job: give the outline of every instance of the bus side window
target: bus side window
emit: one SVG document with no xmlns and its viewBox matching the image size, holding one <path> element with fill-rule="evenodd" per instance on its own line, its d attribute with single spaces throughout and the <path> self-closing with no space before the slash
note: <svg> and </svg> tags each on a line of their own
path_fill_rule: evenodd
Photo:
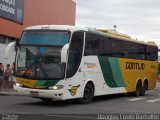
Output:
<svg viewBox="0 0 160 120">
<path fill-rule="evenodd" d="M 92 34 L 93 33 L 87 33 L 86 36 L 85 46 L 84 53 L 85 56 L 94 55 L 100 55 L 101 53 L 101 44 L 100 41 L 101 43 L 100 38 L 101 40 L 100 36 Z"/>
<path fill-rule="evenodd" d="M 154 46 L 147 46 L 146 51 L 146 59 L 149 60 L 157 60 L 158 56 L 157 52 L 158 50 L 158 48 Z"/>
</svg>

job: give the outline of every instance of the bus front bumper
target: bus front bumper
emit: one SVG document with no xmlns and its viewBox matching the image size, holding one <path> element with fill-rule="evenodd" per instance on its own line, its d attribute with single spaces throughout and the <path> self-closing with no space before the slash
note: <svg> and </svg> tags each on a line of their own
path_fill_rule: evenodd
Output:
<svg viewBox="0 0 160 120">
<path fill-rule="evenodd" d="M 57 100 L 66 100 L 64 99 L 64 95 L 62 91 L 63 90 L 51 90 L 37 89 L 26 88 L 17 86 L 14 85 L 14 89 L 16 93 L 16 94 L 21 95 L 29 96 L 37 98 L 49 98 Z"/>
</svg>

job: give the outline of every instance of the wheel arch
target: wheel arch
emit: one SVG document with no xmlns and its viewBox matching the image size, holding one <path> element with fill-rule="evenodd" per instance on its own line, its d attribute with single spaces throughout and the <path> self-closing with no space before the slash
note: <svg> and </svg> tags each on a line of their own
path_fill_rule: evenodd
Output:
<svg viewBox="0 0 160 120">
<path fill-rule="evenodd" d="M 91 84 L 94 90 L 94 95 L 95 93 L 95 84 L 93 80 L 91 79 L 89 79 L 85 81 L 82 92 L 81 96 L 83 96 L 85 87 L 87 84 Z"/>
<path fill-rule="evenodd" d="M 142 86 L 143 84 L 142 79 L 140 78 L 138 78 L 135 83 L 135 91 L 138 84 L 139 81 Z"/>
<path fill-rule="evenodd" d="M 148 91 L 149 83 L 149 82 L 147 78 L 146 77 L 143 81 L 143 86 L 146 85 L 147 85 L 147 89 Z"/>
</svg>

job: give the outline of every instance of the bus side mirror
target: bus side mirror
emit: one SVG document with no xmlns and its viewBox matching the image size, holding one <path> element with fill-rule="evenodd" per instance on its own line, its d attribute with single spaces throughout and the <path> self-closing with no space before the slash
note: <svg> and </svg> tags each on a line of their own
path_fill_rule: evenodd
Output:
<svg viewBox="0 0 160 120">
<path fill-rule="evenodd" d="M 62 47 L 61 54 L 61 61 L 62 63 L 65 62 L 63 63 L 67 62 L 67 56 L 69 45 L 70 44 L 66 44 Z"/>
<path fill-rule="evenodd" d="M 19 40 L 16 40 L 16 42 L 15 47 L 19 47 Z"/>
<path fill-rule="evenodd" d="M 15 51 L 16 42 L 12 42 L 8 44 L 5 49 L 5 57 L 7 60 L 9 56 L 11 51 Z"/>
</svg>

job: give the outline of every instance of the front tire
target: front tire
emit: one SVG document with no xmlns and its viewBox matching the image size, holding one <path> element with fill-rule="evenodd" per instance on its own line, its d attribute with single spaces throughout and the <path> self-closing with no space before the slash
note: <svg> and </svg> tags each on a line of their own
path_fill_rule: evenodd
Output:
<svg viewBox="0 0 160 120">
<path fill-rule="evenodd" d="M 86 104 L 91 102 L 93 100 L 94 94 L 94 89 L 92 85 L 91 84 L 87 84 L 85 87 L 84 91 L 83 98 L 78 99 L 78 102 L 82 104 Z"/>
</svg>

